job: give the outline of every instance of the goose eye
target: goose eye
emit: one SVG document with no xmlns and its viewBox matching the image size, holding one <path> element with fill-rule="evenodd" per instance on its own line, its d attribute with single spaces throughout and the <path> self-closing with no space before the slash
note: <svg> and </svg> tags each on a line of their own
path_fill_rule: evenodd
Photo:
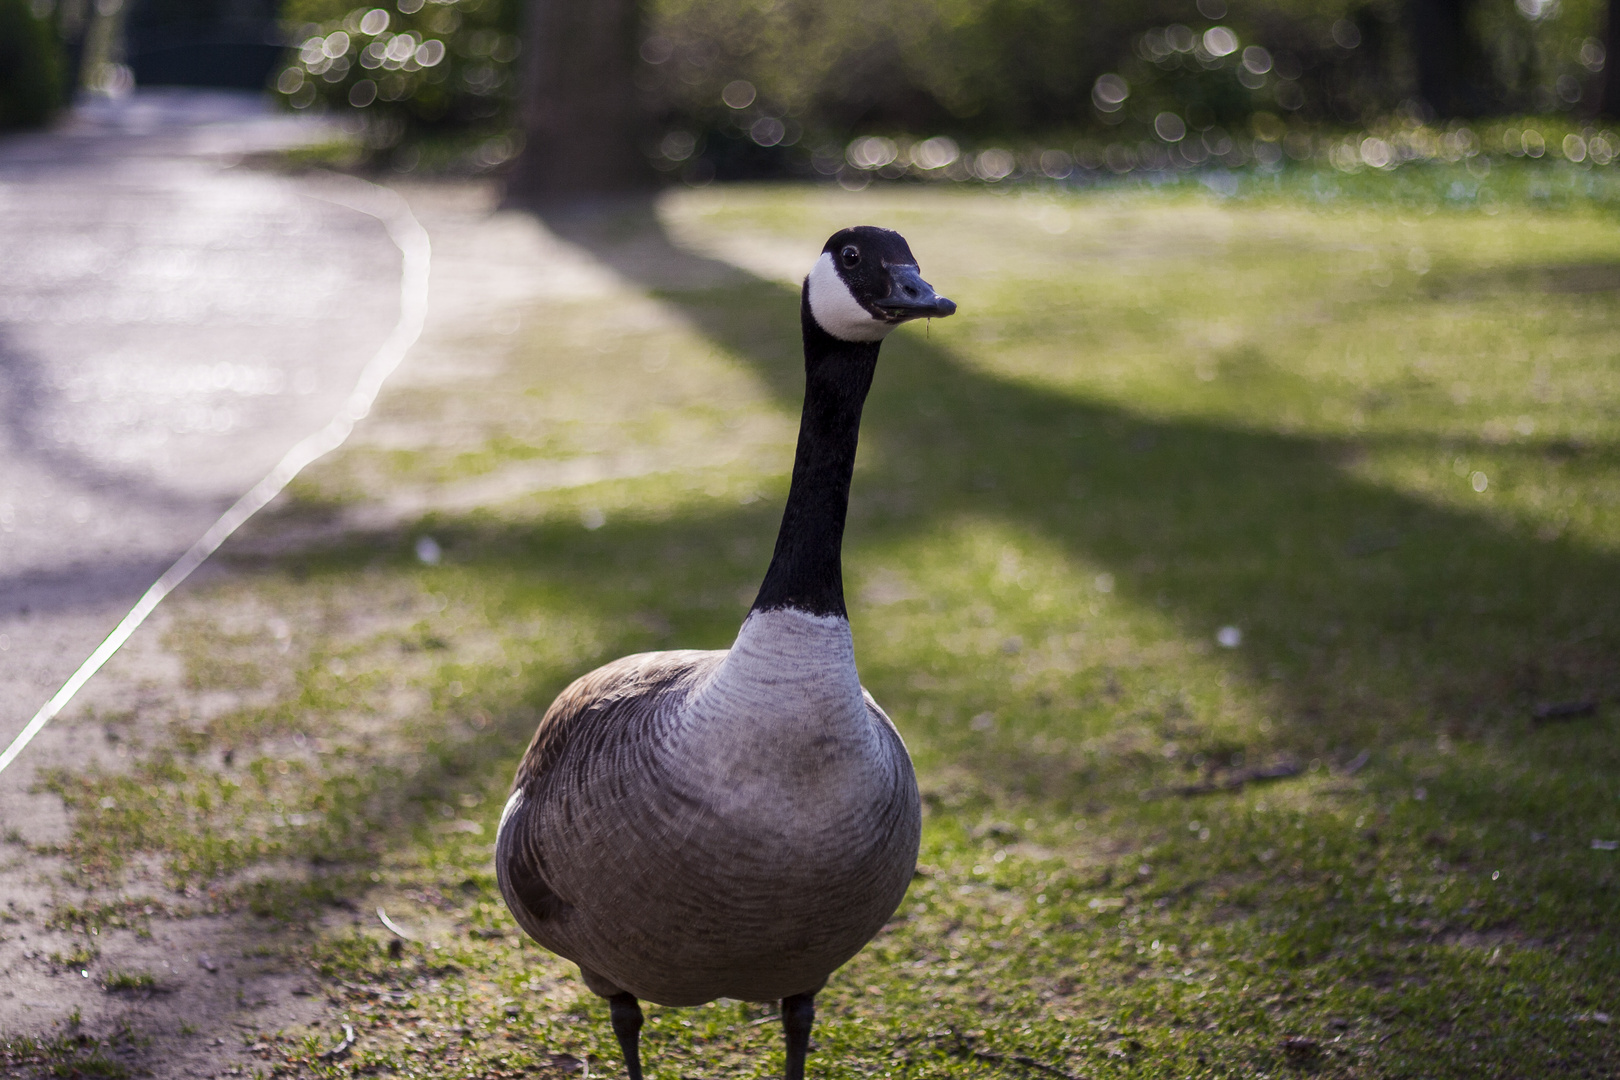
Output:
<svg viewBox="0 0 1620 1080">
<path fill-rule="evenodd" d="M 860 260 L 860 254 L 858 250 L 855 246 L 851 245 L 842 249 L 841 256 L 843 264 L 846 268 L 852 268 L 859 264 Z"/>
</svg>

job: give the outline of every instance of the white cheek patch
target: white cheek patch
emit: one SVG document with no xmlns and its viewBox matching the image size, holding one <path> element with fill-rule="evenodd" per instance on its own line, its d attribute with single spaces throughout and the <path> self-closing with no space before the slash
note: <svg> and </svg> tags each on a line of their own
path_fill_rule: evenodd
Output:
<svg viewBox="0 0 1620 1080">
<path fill-rule="evenodd" d="M 833 337 L 847 341 L 866 342 L 881 341 L 895 326 L 876 318 L 855 299 L 838 273 L 831 252 L 823 252 L 806 280 L 808 302 L 812 316 L 820 327 Z"/>
</svg>

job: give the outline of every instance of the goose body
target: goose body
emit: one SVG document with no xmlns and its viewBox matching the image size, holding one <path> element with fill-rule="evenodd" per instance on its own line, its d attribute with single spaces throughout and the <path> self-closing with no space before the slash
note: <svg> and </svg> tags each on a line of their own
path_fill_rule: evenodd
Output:
<svg viewBox="0 0 1620 1080">
<path fill-rule="evenodd" d="M 801 305 L 806 361 L 806 396 L 792 483 L 773 558 L 758 596 L 730 650 L 650 652 L 614 661 L 578 679 L 552 703 L 522 760 L 497 835 L 496 866 L 501 891 L 520 926 L 540 944 L 577 963 L 590 990 L 608 998 L 632 1080 L 640 1080 L 638 998 L 676 1007 L 720 998 L 783 1002 L 790 1080 L 801 1078 L 816 991 L 875 935 L 900 903 L 915 869 L 921 812 L 912 764 L 896 728 L 860 684 L 842 593 L 840 550 L 860 417 L 884 334 L 907 319 L 955 311 L 921 279 L 905 240 L 886 230 L 861 227 L 834 234 L 805 283 Z"/>
<path fill-rule="evenodd" d="M 782 609 L 752 615 L 726 652 L 666 652 L 627 657 L 576 681 L 548 718 L 581 724 L 580 735 L 551 751 L 544 726 L 512 798 L 501 839 L 539 838 L 538 848 L 498 865 L 545 868 L 544 883 L 530 880 L 515 914 L 535 941 L 581 964 L 590 989 L 676 1006 L 697 1005 L 721 997 L 765 1002 L 814 991 L 877 932 L 900 902 L 913 873 L 918 842 L 917 792 L 906 750 L 890 722 L 855 679 L 852 642 L 844 621 Z M 647 780 L 632 793 L 624 782 L 626 774 Z M 550 892 L 533 914 L 538 886 Z"/>
</svg>

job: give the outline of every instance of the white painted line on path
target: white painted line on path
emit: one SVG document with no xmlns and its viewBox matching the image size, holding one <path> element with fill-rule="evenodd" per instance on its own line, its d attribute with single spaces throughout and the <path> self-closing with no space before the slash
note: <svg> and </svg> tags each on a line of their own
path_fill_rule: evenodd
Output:
<svg viewBox="0 0 1620 1080">
<path fill-rule="evenodd" d="M 327 425 L 295 444 L 270 472 L 241 497 L 151 586 L 119 624 L 0 754 L 0 772 L 9 766 L 36 735 L 70 702 L 83 685 L 110 659 L 167 595 L 187 579 L 231 534 L 278 495 L 307 465 L 340 446 L 369 412 L 383 384 L 421 335 L 427 306 L 430 259 L 429 235 L 397 192 L 355 178 L 332 176 L 332 189 L 315 196 L 374 217 L 382 223 L 403 256 L 399 320 L 387 339 L 362 370 L 356 386 Z"/>
</svg>

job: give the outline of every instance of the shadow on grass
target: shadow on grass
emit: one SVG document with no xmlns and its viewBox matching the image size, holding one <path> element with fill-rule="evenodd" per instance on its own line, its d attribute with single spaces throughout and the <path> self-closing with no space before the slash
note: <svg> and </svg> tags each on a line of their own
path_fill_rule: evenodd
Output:
<svg viewBox="0 0 1620 1080">
<path fill-rule="evenodd" d="M 1206 640 L 1222 625 L 1240 625 L 1245 636 L 1233 664 L 1281 693 L 1296 740 L 1311 748 L 1418 733 L 1428 724 L 1462 737 L 1521 730 L 1536 701 L 1614 698 L 1620 691 L 1620 559 L 1570 540 L 1542 541 L 1481 514 L 1460 513 L 1357 478 L 1346 468 L 1373 440 L 1354 442 L 1233 427 L 1199 420 L 1166 420 L 988 375 L 912 332 L 887 342 L 861 434 L 868 467 L 856 481 L 852 538 L 880 538 L 960 515 L 997 518 L 1048 537 L 1078 557 L 1114 570 L 1127 597 L 1169 605 L 1192 638 Z M 587 210 L 539 211 L 547 227 L 678 307 L 713 341 L 754 366 L 790 410 L 803 392 L 795 291 L 683 249 L 664 231 L 651 201 Z M 713 281 L 724 271 L 735 280 L 726 287 L 687 291 L 671 286 L 682 280 Z M 1455 443 L 1434 438 L 1436 455 Z"/>
<path fill-rule="evenodd" d="M 1536 701 L 1613 697 L 1620 570 L 1613 555 L 1568 540 L 1540 541 L 1481 514 L 1460 513 L 1356 478 L 1349 464 L 1370 444 L 1252 430 L 1199 420 L 1164 420 L 1107 403 L 993 377 L 911 331 L 888 342 L 865 418 L 863 467 L 854 486 L 847 564 L 859 571 L 886 550 L 968 521 L 994 521 L 1053 545 L 1081 567 L 1109 570 L 1133 606 L 1163 609 L 1190 639 L 1208 641 L 1219 626 L 1242 626 L 1242 646 L 1222 654 L 1233 675 L 1265 689 L 1277 703 L 1274 749 L 1327 756 L 1437 733 L 1518 743 L 1531 767 L 1552 765 L 1591 787 L 1615 752 L 1589 730 L 1529 734 L 1529 710 Z M 440 514 L 409 528 L 348 538 L 337 548 L 291 552 L 271 560 L 274 571 L 339 581 L 366 567 L 439 575 L 432 588 L 451 591 L 460 573 L 491 621 L 520 624 L 537 612 L 586 612 L 598 630 L 591 662 L 650 648 L 727 646 L 763 572 L 781 510 L 775 497 L 743 507 L 718 501 L 660 522 L 626 513 L 589 532 L 577 523 Z M 339 864 L 316 883 L 266 880 L 252 896 L 256 910 L 281 917 L 369 888 L 365 873 L 426 834 L 441 846 L 422 858 L 441 879 L 483 862 L 500 801 L 476 811 L 487 831 L 476 840 L 433 832 L 434 804 L 503 784 L 552 696 L 579 671 L 542 661 L 515 675 L 504 664 L 465 662 L 442 678 L 466 681 L 473 693 L 437 696 L 421 718 L 414 770 L 355 762 L 365 786 L 328 807 L 355 824 L 311 855 Z M 789 412 L 798 407 L 802 377 L 794 291 L 680 249 L 646 203 L 605 212 L 544 215 L 547 225 L 678 307 L 716 344 L 753 366 Z M 978 748 L 958 761 L 993 787 L 1044 798 L 1074 799 L 1088 781 L 1039 769 L 1031 752 Z M 1268 925 L 1271 953 L 1320 955 L 1384 918 L 1371 892 L 1339 901 L 1336 915 L 1291 931 Z M 1506 789 L 1493 777 L 1463 772 L 1430 784 L 1454 783 L 1453 814 L 1473 822 L 1569 797 L 1569 790 Z M 1233 853 L 1189 859 L 1184 883 L 1166 860 L 1160 899 L 1188 896 L 1216 866 L 1253 871 L 1252 855 L 1292 823 L 1266 821 L 1269 832 L 1233 832 Z M 1546 872 L 1579 901 L 1555 908 L 1561 931 L 1606 928 L 1610 879 L 1581 878 L 1570 856 Z M 906 711 L 911 672 L 868 663 L 863 673 L 910 734 L 924 725 Z M 326 696 L 325 683 L 278 714 L 289 731 L 354 705 L 354 697 Z M 451 556 L 431 572 L 417 564 L 411 546 L 425 527 Z M 1365 951 L 1376 979 L 1396 979 L 1394 955 Z M 1013 714 L 1014 729 L 1065 723 L 1061 708 L 1047 719 Z M 353 941 L 357 965 L 381 962 L 377 943 Z M 1291 897 L 1294 907 L 1327 910 L 1326 891 Z M 495 903 L 489 874 L 473 870 L 473 894 Z M 1198 916 L 1208 924 L 1232 917 L 1225 908 Z M 97 806 L 100 790 L 85 792 L 83 808 Z M 960 750 L 935 731 L 945 755 Z"/>
<path fill-rule="evenodd" d="M 908 329 L 886 344 L 863 428 L 863 465 L 854 487 L 846 562 L 858 573 L 889 549 L 965 521 L 997 521 L 1061 550 L 1080 568 L 1107 568 L 1131 606 L 1164 609 L 1191 640 L 1208 641 L 1223 624 L 1244 627 L 1243 645 L 1218 657 L 1277 703 L 1276 749 L 1326 756 L 1438 733 L 1519 743 L 1530 763 L 1565 765 L 1571 784 L 1601 785 L 1599 736 L 1528 731 L 1529 708 L 1540 701 L 1613 697 L 1617 691 L 1618 559 L 1569 539 L 1543 541 L 1481 513 L 1463 513 L 1360 480 L 1350 465 L 1372 443 L 1288 435 L 1193 419 L 1167 419 L 990 375 Z M 618 514 L 593 532 L 567 520 L 511 521 L 477 515 L 439 515 L 407 528 L 345 539 L 339 547 L 276 555 L 268 570 L 339 582 L 364 567 L 434 575 L 437 592 L 465 586 L 492 623 L 521 624 L 538 612 L 579 612 L 596 625 L 595 662 L 650 648 L 725 648 L 765 567 L 782 505 L 769 498 L 748 506 L 712 502 L 666 521 Z M 288 853 L 328 864 L 310 880 L 263 878 L 247 892 L 255 912 L 287 919 L 370 888 L 368 873 L 429 836 L 428 874 L 472 876 L 470 896 L 496 904 L 485 860 L 500 800 L 484 800 L 478 840 L 435 830 L 437 806 L 503 785 L 546 705 L 578 671 L 541 661 L 521 673 L 447 652 L 441 680 L 465 680 L 472 693 L 438 696 L 413 726 L 415 768 L 358 758 L 322 806 L 348 830 Z M 787 411 L 798 410 L 802 377 L 795 291 L 682 249 L 663 230 L 650 203 L 543 217 L 551 228 L 682 310 L 716 345 L 752 365 Z M 1043 769 L 1034 750 L 976 747 L 933 731 L 935 757 L 954 755 L 990 787 L 1063 801 L 1081 794 L 1089 778 Z M 1359 934 L 1387 914 L 1371 892 L 1338 902 L 1337 914 L 1291 931 L 1268 925 L 1272 952 L 1327 948 L 1333 933 Z M 1554 910 L 1560 923 L 1604 929 L 1608 879 L 1581 878 L 1576 861 L 1545 861 L 1544 894 L 1580 895 Z M 1465 821 L 1504 816 L 1504 801 L 1572 800 L 1570 788 L 1528 793 L 1461 771 L 1428 784 L 1453 784 L 1452 812 Z M 320 657 L 308 657 L 314 684 L 265 724 L 298 731 L 354 706 L 366 690 L 335 693 Z M 1232 832 L 1235 853 L 1189 861 L 1183 887 L 1166 859 L 1162 899 L 1187 895 L 1213 867 L 1254 869 L 1249 849 L 1276 845 L 1275 832 Z M 924 725 L 906 714 L 911 672 L 867 664 L 862 671 L 910 734 Z M 352 940 L 350 964 L 380 981 L 420 975 L 422 967 L 389 969 L 378 942 Z M 1369 949 L 1364 962 L 1381 980 L 1411 971 L 1411 961 Z M 410 549 L 426 527 L 450 558 L 426 571 Z M 1016 730 L 1067 721 L 1060 710 L 1045 720 L 1012 712 Z M 98 787 L 78 797 L 84 817 L 110 792 Z M 1287 901 L 1298 908 L 1328 908 L 1314 891 Z M 129 781 L 115 804 L 138 806 L 138 781 Z M 1015 692 L 990 660 L 990 691 Z M 1117 775 L 1107 798 L 1129 788 Z M 1247 377 L 1271 377 L 1262 362 Z"/>
<path fill-rule="evenodd" d="M 846 561 L 963 519 L 999 521 L 1057 545 L 1079 563 L 1111 571 L 1125 600 L 1166 611 L 1191 640 L 1209 642 L 1221 626 L 1241 626 L 1242 646 L 1220 655 L 1278 708 L 1270 750 L 1343 761 L 1360 749 L 1436 737 L 1521 741 L 1548 762 L 1578 767 L 1587 738 L 1531 729 L 1537 703 L 1610 700 L 1620 693 L 1620 559 L 1569 539 L 1543 540 L 1482 513 L 1460 512 L 1359 479 L 1349 466 L 1374 443 L 1278 433 L 1195 419 L 1164 420 L 1107 403 L 995 377 L 908 331 L 887 342 L 863 427 L 863 466 L 855 484 Z M 592 532 L 561 524 L 515 525 L 477 517 L 434 517 L 430 527 L 462 561 L 511 581 L 516 603 L 593 612 L 608 627 L 599 660 L 651 647 L 726 647 L 764 568 L 781 508 L 775 500 L 659 522 L 619 518 Z M 540 213 L 546 226 L 681 310 L 703 334 L 752 366 L 790 412 L 803 391 L 795 291 L 679 247 L 665 232 L 650 201 Z M 466 742 L 446 740 L 430 756 L 438 762 L 394 794 L 419 801 L 515 759 L 551 698 L 575 672 L 537 670 L 498 691 L 496 728 Z M 963 763 L 999 788 L 1071 800 L 1091 780 L 1011 744 L 974 750 Z M 404 531 L 313 556 L 317 572 L 343 573 L 389 547 L 407 560 L 411 535 Z M 868 683 L 904 717 L 910 672 L 868 667 Z M 1014 730 L 1061 729 L 1065 717 L 1013 716 Z M 648 612 L 672 624 L 665 633 L 636 629 Z M 1405 450 L 1426 441 L 1404 435 L 1396 439 Z M 1456 443 L 1427 439 L 1436 455 Z M 752 551 L 730 558 L 740 538 Z"/>
</svg>

